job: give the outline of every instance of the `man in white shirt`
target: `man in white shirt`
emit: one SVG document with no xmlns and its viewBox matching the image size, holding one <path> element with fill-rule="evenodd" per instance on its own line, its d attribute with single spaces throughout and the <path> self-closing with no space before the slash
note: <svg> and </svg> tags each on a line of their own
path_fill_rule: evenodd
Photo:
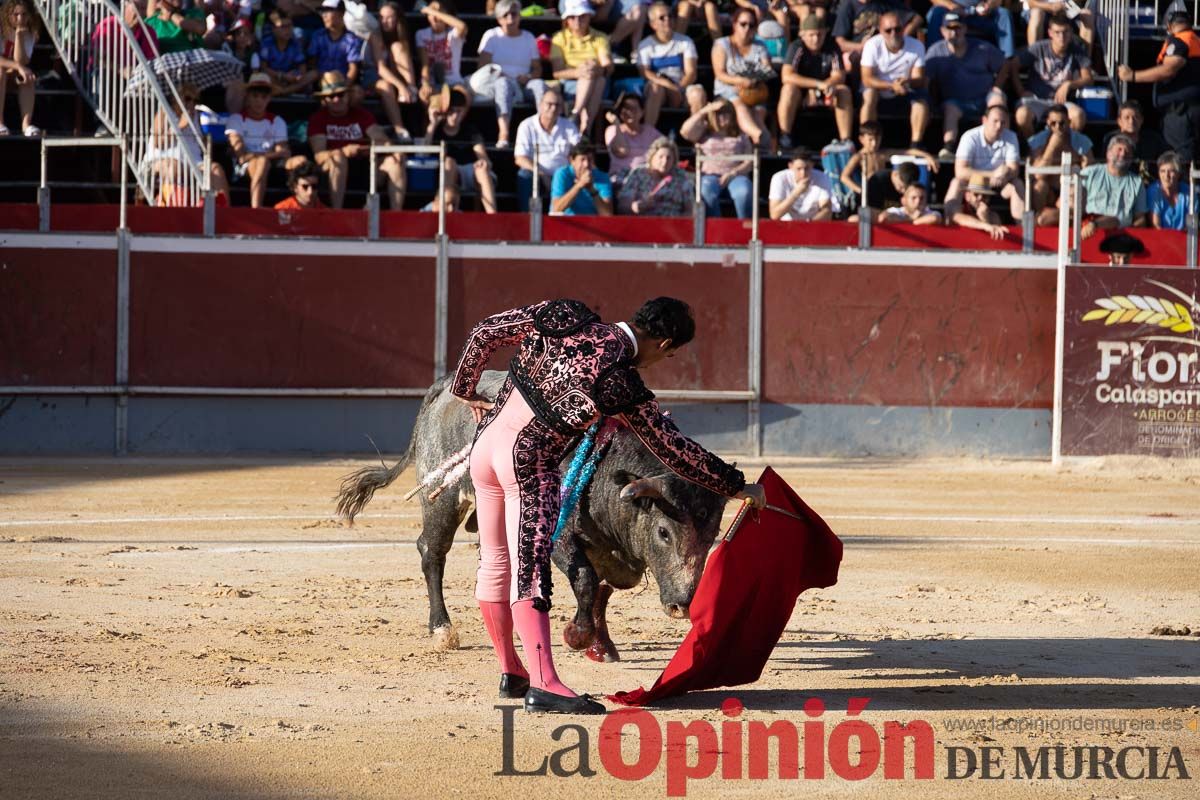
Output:
<svg viewBox="0 0 1200 800">
<path fill-rule="evenodd" d="M 911 147 L 920 149 L 929 115 L 928 94 L 923 90 L 926 84 L 925 67 L 925 48 L 917 39 L 905 35 L 899 11 L 890 10 L 879 16 L 879 33 L 867 40 L 863 47 L 861 64 L 863 95 L 863 104 L 860 114 L 860 123 L 877 120 L 879 112 L 899 114 L 908 109 L 911 132 Z"/>
<path fill-rule="evenodd" d="M 988 108 L 983 118 L 983 124 L 964 133 L 960 139 L 955 157 L 955 176 L 948 188 L 945 198 L 945 216 L 952 220 L 961 207 L 963 191 L 973 179 L 986 181 L 988 187 L 1010 203 L 1010 212 L 1015 222 L 1020 221 L 1025 209 L 1022 185 L 1019 180 L 1020 160 L 1017 135 L 1009 129 L 1009 113 L 1004 105 L 996 104 Z"/>
<path fill-rule="evenodd" d="M 818 176 L 824 177 L 822 173 L 813 170 L 809 152 L 798 150 L 792 153 L 787 168 L 773 175 L 769 187 L 769 212 L 771 220 L 796 221 L 814 221 L 832 219 L 832 199 L 827 180 L 821 181 Z"/>
<path fill-rule="evenodd" d="M 572 147 L 580 138 L 580 131 L 570 120 L 559 116 L 564 103 L 558 90 L 551 88 L 546 90 L 541 99 L 538 114 L 525 119 L 518 125 L 514 150 L 514 160 L 518 168 L 518 202 L 520 211 L 528 211 L 533 185 L 535 149 L 537 161 L 537 172 L 545 195 L 548 191 L 552 177 L 557 170 L 569 163 L 569 153 Z"/>
<path fill-rule="evenodd" d="M 260 208 L 264 202 L 268 176 L 272 165 L 290 170 L 307 160 L 302 156 L 292 156 L 288 142 L 287 126 L 283 119 L 267 110 L 272 91 L 272 81 L 266 73 L 254 73 L 246 84 L 246 94 L 242 112 L 231 115 L 227 123 L 226 134 L 235 164 L 234 180 L 239 181 L 246 175 L 250 176 L 252 208 Z"/>
<path fill-rule="evenodd" d="M 875 220 L 879 223 L 910 223 L 916 225 L 935 225 L 941 223 L 941 216 L 939 212 L 930 208 L 927 202 L 927 191 L 924 185 L 918 181 L 910 184 L 906 187 L 901 197 L 901 205 L 889 208 L 881 212 Z"/>
<path fill-rule="evenodd" d="M 494 10 L 499 26 L 485 32 L 480 42 L 478 54 L 478 68 L 470 82 L 475 96 L 494 101 L 498 127 L 497 147 L 503 150 L 511 146 L 511 120 L 514 104 L 530 97 L 538 105 L 546 84 L 541 79 L 541 60 L 536 41 L 531 33 L 520 28 L 520 0 L 499 0 Z"/>
<path fill-rule="evenodd" d="M 638 68 L 645 82 L 645 124 L 655 127 L 663 104 L 673 108 L 681 107 L 685 101 L 686 88 L 696 82 L 698 55 L 695 44 L 688 36 L 673 31 L 670 5 L 657 1 L 649 7 L 648 16 L 652 34 L 643 39 L 637 48 L 636 57 Z"/>
</svg>

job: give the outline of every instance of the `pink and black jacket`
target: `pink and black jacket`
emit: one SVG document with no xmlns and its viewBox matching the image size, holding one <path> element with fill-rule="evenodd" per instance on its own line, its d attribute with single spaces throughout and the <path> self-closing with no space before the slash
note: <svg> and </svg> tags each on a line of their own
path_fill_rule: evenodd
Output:
<svg viewBox="0 0 1200 800">
<path fill-rule="evenodd" d="M 562 298 L 500 313 L 482 321 L 471 331 L 451 386 L 452 393 L 463 399 L 473 396 L 478 380 L 495 350 L 520 343 L 521 348 L 510 364 L 510 379 L 542 422 L 563 437 L 577 437 L 602 415 L 620 417 L 658 459 L 679 476 L 727 497 L 735 496 L 746 484 L 742 473 L 681 433 L 673 422 L 662 413 L 652 392 L 646 388 L 634 364 L 634 343 L 620 327 L 605 323 L 582 302 Z"/>
</svg>

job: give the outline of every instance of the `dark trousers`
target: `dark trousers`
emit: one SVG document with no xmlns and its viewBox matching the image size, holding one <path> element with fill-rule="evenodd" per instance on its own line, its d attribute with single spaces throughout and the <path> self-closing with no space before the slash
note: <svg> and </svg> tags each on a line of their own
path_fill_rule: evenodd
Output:
<svg viewBox="0 0 1200 800">
<path fill-rule="evenodd" d="M 1172 104 L 1165 109 L 1162 124 L 1163 137 L 1185 165 L 1194 162 L 1200 155 L 1197 146 L 1197 138 L 1200 134 L 1200 100 L 1188 103 L 1180 102 Z"/>
</svg>

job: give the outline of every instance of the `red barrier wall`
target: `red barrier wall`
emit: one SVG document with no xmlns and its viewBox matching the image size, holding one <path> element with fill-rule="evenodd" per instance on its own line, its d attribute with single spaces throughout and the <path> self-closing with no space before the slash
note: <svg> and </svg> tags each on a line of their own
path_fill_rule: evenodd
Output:
<svg viewBox="0 0 1200 800">
<path fill-rule="evenodd" d="M 678 296 L 692 305 L 697 323 L 696 345 L 683 348 L 677 356 L 655 367 L 649 379 L 657 388 L 743 390 L 747 387 L 748 269 L 744 263 L 731 267 L 706 263 L 701 264 L 592 261 L 570 262 L 511 259 L 482 260 L 450 259 L 449 368 L 453 370 L 472 325 L 490 314 L 550 298 L 571 297 L 587 302 L 604 319 L 614 321 L 626 319 L 647 299 L 662 295 Z M 492 362 L 493 368 L 504 368 L 512 354 L 511 350 L 497 355 Z"/>
<path fill-rule="evenodd" d="M 434 259 L 284 255 L 179 254 L 133 253 L 131 260 L 131 382 L 135 384 L 246 387 L 421 387 L 433 380 Z"/>
<path fill-rule="evenodd" d="M 830 265 L 767 263 L 764 267 L 764 396 L 770 402 L 888 405 L 1049 408 L 1052 402 L 1056 272 L 1045 270 Z"/>
<path fill-rule="evenodd" d="M 59 250 L 7 248 L 0 252 L 0 385 L 110 385 L 114 382 L 115 358 L 116 251 Z"/>
</svg>

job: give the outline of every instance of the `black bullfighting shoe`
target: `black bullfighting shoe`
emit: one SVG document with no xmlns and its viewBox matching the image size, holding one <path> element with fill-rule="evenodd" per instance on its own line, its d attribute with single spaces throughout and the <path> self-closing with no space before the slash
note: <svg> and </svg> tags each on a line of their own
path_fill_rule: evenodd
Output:
<svg viewBox="0 0 1200 800">
<path fill-rule="evenodd" d="M 524 710 L 528 713 L 547 713 L 593 715 L 602 715 L 607 713 L 605 706 L 586 695 L 575 697 L 567 697 L 531 687 L 525 695 L 524 704 Z"/>
<path fill-rule="evenodd" d="M 524 697 L 529 689 L 529 680 L 525 677 L 510 673 L 503 673 L 500 680 L 499 689 L 499 697 L 503 699 L 518 699 Z"/>
</svg>

